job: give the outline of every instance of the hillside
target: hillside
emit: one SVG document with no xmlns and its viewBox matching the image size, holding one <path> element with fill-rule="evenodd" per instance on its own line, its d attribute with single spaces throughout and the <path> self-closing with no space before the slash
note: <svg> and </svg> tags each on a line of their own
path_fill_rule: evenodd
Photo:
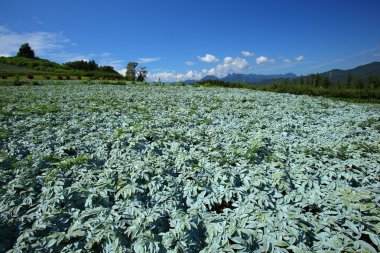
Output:
<svg viewBox="0 0 380 253">
<path fill-rule="evenodd" d="M 213 75 L 207 75 L 201 79 L 199 80 L 202 81 L 217 80 L 221 80 L 219 78 Z"/>
<path fill-rule="evenodd" d="M 19 57 L 15 56 L 16 57 L 0 57 L 0 63 L 24 68 L 24 69 L 15 69 L 15 71 L 19 71 L 21 72 L 25 70 L 25 69 L 41 71 L 46 72 L 64 72 L 70 69 L 66 68 L 62 65 L 45 59 L 41 59 L 37 58 L 35 59 L 23 57 Z M 0 68 L 0 71 L 4 71 L 4 69 Z"/>
<path fill-rule="evenodd" d="M 352 75 L 352 77 L 357 79 L 361 79 L 364 81 L 370 77 L 380 77 L 380 62 L 373 62 L 371 63 L 359 66 L 355 68 L 346 70 L 335 69 L 321 73 L 322 76 L 327 77 L 334 83 L 339 82 L 346 82 L 349 75 Z"/>
<path fill-rule="evenodd" d="M 21 72 L 25 73 L 36 72 L 35 70 L 17 66 L 3 63 L 0 63 L 0 72 Z"/>
<path fill-rule="evenodd" d="M 287 78 L 295 78 L 298 76 L 292 73 L 282 74 L 267 75 L 255 74 L 237 74 L 233 73 L 235 74 L 230 74 L 223 78 L 220 79 L 227 82 L 240 82 L 250 84 L 259 84 L 272 83 L 276 81 L 277 80 L 279 80 Z"/>
<path fill-rule="evenodd" d="M 82 76 L 93 77 L 100 78 L 98 77 L 117 78 L 123 78 L 120 74 L 116 72 L 103 71 L 101 69 L 94 71 L 87 71 L 71 68 L 65 64 L 61 64 L 44 59 L 19 57 L 15 56 L 16 57 L 0 57 L 0 74 L 12 76 L 17 75 L 27 75 L 31 74 L 50 75 L 61 75 Z"/>
<path fill-rule="evenodd" d="M 244 74 L 232 73 L 234 74 L 229 74 L 223 78 L 219 78 L 213 75 L 208 75 L 197 81 L 203 82 L 204 81 L 210 81 L 220 80 L 225 82 L 238 83 L 242 83 L 258 85 L 263 84 L 270 84 L 288 78 L 297 78 L 297 75 L 293 74 L 294 73 L 280 74 L 267 75 L 255 74 Z M 196 82 L 196 80 L 186 80 L 185 83 L 192 83 Z"/>
</svg>

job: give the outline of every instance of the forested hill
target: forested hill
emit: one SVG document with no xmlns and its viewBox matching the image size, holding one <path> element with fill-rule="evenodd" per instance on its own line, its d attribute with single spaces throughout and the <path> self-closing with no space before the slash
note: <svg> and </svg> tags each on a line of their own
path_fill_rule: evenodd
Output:
<svg viewBox="0 0 380 253">
<path fill-rule="evenodd" d="M 366 80 L 370 77 L 380 77 L 380 62 L 374 62 L 367 64 L 356 67 L 355 68 L 346 70 L 334 69 L 320 74 L 321 76 L 329 78 L 331 82 L 335 83 L 338 82 L 346 82 L 348 78 L 353 78 L 357 79 Z"/>
</svg>

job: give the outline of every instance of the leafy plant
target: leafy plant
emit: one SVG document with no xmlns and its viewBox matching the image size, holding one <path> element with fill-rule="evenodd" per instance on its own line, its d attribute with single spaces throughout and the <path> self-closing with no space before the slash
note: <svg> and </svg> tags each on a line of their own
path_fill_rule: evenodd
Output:
<svg viewBox="0 0 380 253">
<path fill-rule="evenodd" d="M 40 81 L 41 86 L 0 86 L 0 237 L 0 252 L 339 252 L 380 252 L 379 165 L 379 132 L 376 127 L 379 110 L 376 106 L 351 104 L 319 98 L 236 89 L 184 86 L 116 85 L 120 83 L 109 80 L 109 85 L 102 85 L 105 81 Z"/>
</svg>

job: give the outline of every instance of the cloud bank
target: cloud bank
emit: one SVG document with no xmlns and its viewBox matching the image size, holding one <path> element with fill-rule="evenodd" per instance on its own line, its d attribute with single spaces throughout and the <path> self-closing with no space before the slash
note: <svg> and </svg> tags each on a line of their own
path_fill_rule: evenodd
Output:
<svg viewBox="0 0 380 253">
<path fill-rule="evenodd" d="M 223 64 L 219 64 L 215 67 L 208 70 L 207 69 L 207 74 L 210 75 L 214 75 L 220 77 L 227 75 L 228 73 L 235 72 L 241 72 L 245 70 L 249 67 L 249 63 L 244 59 L 238 57 L 234 58 L 230 57 L 225 57 L 224 60 Z"/>
</svg>

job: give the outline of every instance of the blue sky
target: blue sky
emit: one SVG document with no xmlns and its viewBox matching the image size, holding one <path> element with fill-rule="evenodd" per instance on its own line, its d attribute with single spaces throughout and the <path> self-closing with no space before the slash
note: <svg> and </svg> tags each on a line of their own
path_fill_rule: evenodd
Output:
<svg viewBox="0 0 380 253">
<path fill-rule="evenodd" d="M 85 59 L 93 59 L 101 65 L 110 65 L 119 71 L 123 70 L 129 61 L 136 61 L 149 70 L 151 80 L 174 81 L 200 78 L 209 73 L 220 77 L 233 73 L 278 74 L 292 72 L 299 75 L 325 71 L 335 68 L 345 69 L 380 60 L 380 20 L 379 16 L 380 0 L 310 1 L 236 0 L 232 1 L 202 0 L 90 1 L 14 0 L 5 0 L 0 2 L 0 55 L 7 56 L 16 54 L 21 43 L 29 42 L 39 57 L 61 62 Z"/>
</svg>

